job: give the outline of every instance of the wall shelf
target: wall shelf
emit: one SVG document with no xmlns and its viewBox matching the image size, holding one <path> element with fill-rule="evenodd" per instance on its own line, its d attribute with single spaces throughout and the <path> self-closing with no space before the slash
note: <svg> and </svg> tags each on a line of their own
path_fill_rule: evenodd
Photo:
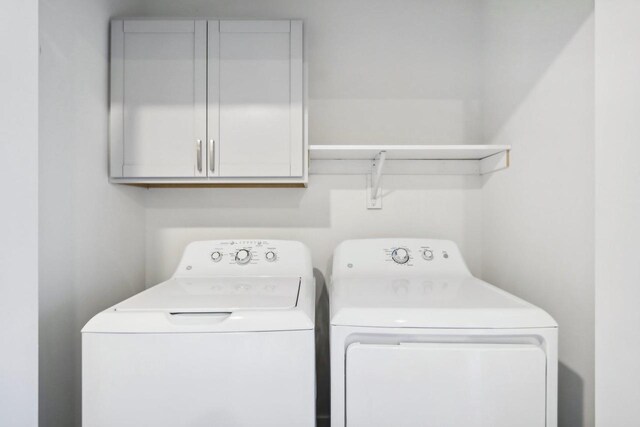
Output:
<svg viewBox="0 0 640 427">
<path fill-rule="evenodd" d="M 371 209 L 381 209 L 381 178 L 383 174 L 403 175 L 482 175 L 509 168 L 509 155 L 511 147 L 507 145 L 309 145 L 310 174 L 355 174 L 368 176 L 367 207 Z"/>
<path fill-rule="evenodd" d="M 509 166 L 509 154 L 511 147 L 507 145 L 311 145 L 309 149 L 311 174 L 366 174 L 371 172 L 372 161 L 384 151 L 386 163 L 383 174 L 452 175 L 482 175 L 504 169 Z"/>
<path fill-rule="evenodd" d="M 497 154 L 509 152 L 511 146 L 507 145 L 313 145 L 309 146 L 311 160 L 371 160 L 382 151 L 385 151 L 387 160 L 473 160 L 478 161 Z"/>
<path fill-rule="evenodd" d="M 507 145 L 310 145 L 309 149 L 310 165 L 310 174 L 366 174 L 371 173 L 372 162 L 384 151 L 386 163 L 383 174 L 402 175 L 482 175 L 504 169 L 509 168 L 509 154 L 511 147 Z"/>
</svg>

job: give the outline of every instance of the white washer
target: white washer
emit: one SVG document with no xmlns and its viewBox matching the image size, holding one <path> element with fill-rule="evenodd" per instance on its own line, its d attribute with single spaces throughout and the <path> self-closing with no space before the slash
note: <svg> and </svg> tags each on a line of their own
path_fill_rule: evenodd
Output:
<svg viewBox="0 0 640 427">
<path fill-rule="evenodd" d="M 289 241 L 225 241 L 197 241 L 188 245 L 173 277 L 96 315 L 82 330 L 83 374 L 83 427 L 109 426 L 244 426 L 315 426 L 315 400 L 314 281 L 309 250 L 301 243 Z"/>
<path fill-rule="evenodd" d="M 456 245 L 451 241 L 418 239 L 373 239 L 345 241 L 334 252 L 331 292 L 331 427 L 422 426 L 453 427 L 555 427 L 557 423 L 557 324 L 546 312 L 471 275 Z"/>
</svg>

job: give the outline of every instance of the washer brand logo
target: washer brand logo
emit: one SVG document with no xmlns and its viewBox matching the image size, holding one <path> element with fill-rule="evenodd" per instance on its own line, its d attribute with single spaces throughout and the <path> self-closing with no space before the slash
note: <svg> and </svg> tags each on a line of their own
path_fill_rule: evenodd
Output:
<svg viewBox="0 0 640 427">
<path fill-rule="evenodd" d="M 222 242 L 222 244 L 229 245 L 255 245 L 260 246 L 269 244 L 268 243 L 268 241 L 258 241 L 246 240 L 244 241 L 236 241 Z"/>
</svg>

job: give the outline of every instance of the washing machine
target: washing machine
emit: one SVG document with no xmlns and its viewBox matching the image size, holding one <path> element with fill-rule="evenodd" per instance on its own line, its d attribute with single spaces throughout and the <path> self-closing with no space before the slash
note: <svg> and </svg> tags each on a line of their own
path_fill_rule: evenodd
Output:
<svg viewBox="0 0 640 427">
<path fill-rule="evenodd" d="M 471 275 L 455 243 L 444 240 L 412 239 L 371 239 L 345 241 L 335 249 L 330 294 L 331 316 L 331 427 L 426 427 L 557 427 L 557 323 L 545 311 Z"/>
<path fill-rule="evenodd" d="M 163 426 L 243 426 L 315 426 L 315 364 L 314 315 L 315 287 L 309 250 L 301 243 L 290 241 L 260 240 L 195 241 L 187 246 L 175 272 L 170 279 L 138 294 L 96 315 L 82 330 L 82 418 L 84 427 Z"/>
</svg>

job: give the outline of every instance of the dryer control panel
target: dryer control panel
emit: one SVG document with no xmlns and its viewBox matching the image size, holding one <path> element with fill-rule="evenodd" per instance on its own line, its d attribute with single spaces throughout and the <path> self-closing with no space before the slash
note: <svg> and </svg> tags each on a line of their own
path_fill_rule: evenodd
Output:
<svg viewBox="0 0 640 427">
<path fill-rule="evenodd" d="M 339 245 L 334 254 L 333 273 L 334 278 L 343 277 L 361 277 L 411 275 L 438 275 L 470 276 L 469 271 L 456 244 L 452 241 L 431 239 L 401 239 L 367 239 L 346 241 Z"/>
<path fill-rule="evenodd" d="M 428 261 L 433 261 L 439 259 L 448 260 L 450 256 L 447 249 L 440 249 L 438 244 L 423 244 L 418 246 L 412 245 L 408 245 L 404 246 L 400 245 L 390 246 L 383 249 L 388 256 L 387 261 L 392 261 L 397 264 L 410 266 L 414 265 L 421 260 Z"/>
<path fill-rule="evenodd" d="M 294 241 L 272 240 L 212 240 L 193 242 L 187 246 L 174 277 L 239 276 L 303 276 L 312 275 L 311 257 L 308 249 L 304 244 Z"/>
</svg>

